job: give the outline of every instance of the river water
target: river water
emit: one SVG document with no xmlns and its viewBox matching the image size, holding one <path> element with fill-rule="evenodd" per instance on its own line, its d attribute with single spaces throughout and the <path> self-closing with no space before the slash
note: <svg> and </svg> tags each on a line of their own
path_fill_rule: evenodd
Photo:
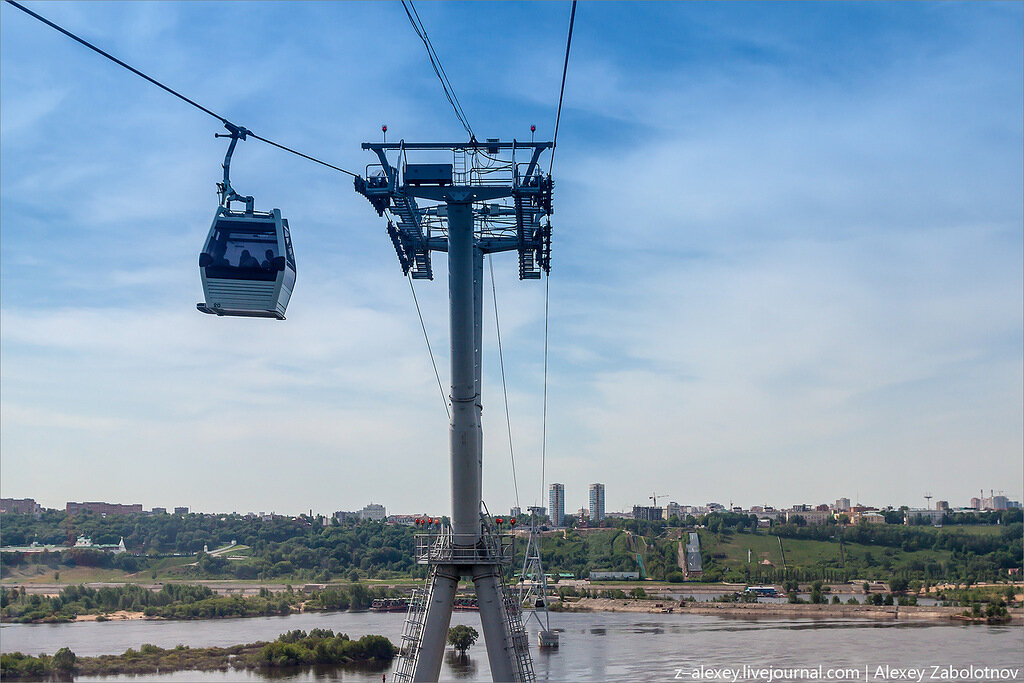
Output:
<svg viewBox="0 0 1024 683">
<path fill-rule="evenodd" d="M 817 668 L 846 680 L 871 681 L 900 680 L 905 668 L 925 668 L 924 681 L 951 680 L 943 676 L 951 665 L 958 681 L 1024 680 L 1024 627 L 1004 626 L 885 622 L 869 620 L 758 619 L 672 614 L 600 613 L 552 613 L 552 627 L 560 633 L 560 648 L 550 652 L 536 651 L 537 621 L 529 620 L 528 627 L 538 681 L 582 681 L 719 680 L 724 668 Z M 290 629 L 329 628 L 356 638 L 366 634 L 382 634 L 398 644 L 405 615 L 393 613 L 312 613 L 278 617 L 200 621 L 120 621 L 41 625 L 5 625 L 0 628 L 0 650 L 51 654 L 65 645 L 80 656 L 119 653 L 147 642 L 159 646 L 221 646 L 271 639 Z M 187 672 L 138 676 L 78 677 L 76 681 L 186 682 L 267 681 L 256 672 L 233 670 L 225 672 Z M 470 651 L 468 663 L 446 657 L 441 680 L 490 680 L 484 645 L 480 640 Z M 381 681 L 381 672 L 342 669 L 328 672 L 294 671 L 274 676 L 274 681 Z M 452 624 L 467 624 L 481 631 L 478 613 L 454 613 Z M 769 673 L 748 671 L 737 680 L 768 680 Z M 981 667 L 1012 670 L 986 674 Z"/>
</svg>

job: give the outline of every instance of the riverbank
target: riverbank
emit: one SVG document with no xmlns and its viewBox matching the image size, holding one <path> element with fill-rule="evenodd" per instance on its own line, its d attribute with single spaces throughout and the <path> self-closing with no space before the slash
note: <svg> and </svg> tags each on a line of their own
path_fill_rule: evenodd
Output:
<svg viewBox="0 0 1024 683">
<path fill-rule="evenodd" d="M 662 613 L 760 618 L 795 619 L 803 618 L 834 619 L 862 618 L 880 620 L 934 621 L 955 621 L 964 620 L 965 607 L 926 606 L 887 606 L 832 604 L 746 603 L 686 602 L 646 600 L 637 599 L 581 598 L 575 601 L 558 603 L 563 612 L 613 612 Z M 1024 623 L 1024 608 L 1009 609 L 1011 623 Z"/>
</svg>

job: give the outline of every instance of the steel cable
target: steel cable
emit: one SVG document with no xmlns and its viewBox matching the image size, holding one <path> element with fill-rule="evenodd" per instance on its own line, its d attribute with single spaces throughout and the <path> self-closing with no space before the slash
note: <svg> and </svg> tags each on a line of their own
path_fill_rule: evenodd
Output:
<svg viewBox="0 0 1024 683">
<path fill-rule="evenodd" d="M 6 2 L 50 27 L 151 83 L 207 114 L 217 119 L 227 126 L 237 127 L 231 121 L 157 80 L 53 22 L 13 0 L 6 0 Z M 247 135 L 278 148 L 337 171 L 356 177 L 358 175 L 349 171 L 253 133 L 251 130 L 247 130 Z"/>
<path fill-rule="evenodd" d="M 502 381 L 504 400 L 512 473 L 515 495 L 516 507 L 520 507 L 520 501 L 519 497 L 511 426 L 508 396 L 501 337 L 493 265 L 493 258 L 488 258 L 490 274 L 498 350 Z"/>
</svg>

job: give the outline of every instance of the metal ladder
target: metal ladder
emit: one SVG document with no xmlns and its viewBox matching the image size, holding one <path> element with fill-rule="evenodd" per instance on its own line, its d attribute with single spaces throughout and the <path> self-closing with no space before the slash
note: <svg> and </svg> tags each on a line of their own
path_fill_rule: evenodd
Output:
<svg viewBox="0 0 1024 683">
<path fill-rule="evenodd" d="M 501 583 L 502 601 L 506 627 L 516 666 L 516 681 L 524 683 L 530 683 L 536 680 L 529 648 L 528 636 L 523 623 L 521 613 L 521 608 L 518 597 L 518 592 L 509 590 L 503 572 L 498 571 Z"/>
<path fill-rule="evenodd" d="M 517 233 L 519 244 L 518 254 L 519 258 L 519 276 L 521 280 L 528 279 L 540 279 L 541 273 L 535 261 L 535 246 L 526 244 L 528 240 L 532 241 L 535 237 L 537 226 L 537 214 L 531 208 L 529 204 L 522 195 L 517 194 L 514 198 L 516 211 Z"/>
<path fill-rule="evenodd" d="M 393 674 L 393 680 L 397 683 L 411 683 L 415 669 L 422 643 L 423 630 L 426 617 L 426 608 L 431 599 L 437 565 L 430 567 L 426 581 L 426 589 L 414 589 L 409 605 L 403 629 L 396 668 Z"/>
<path fill-rule="evenodd" d="M 399 219 L 398 227 L 405 239 L 406 254 L 412 264 L 412 278 L 417 279 L 432 279 L 432 269 L 423 231 L 419 208 L 413 198 L 396 192 L 393 196 L 393 206 L 391 210 Z"/>
<path fill-rule="evenodd" d="M 465 150 L 457 150 L 453 152 L 453 163 L 454 183 L 462 185 L 470 184 L 467 175 L 467 154 Z"/>
</svg>

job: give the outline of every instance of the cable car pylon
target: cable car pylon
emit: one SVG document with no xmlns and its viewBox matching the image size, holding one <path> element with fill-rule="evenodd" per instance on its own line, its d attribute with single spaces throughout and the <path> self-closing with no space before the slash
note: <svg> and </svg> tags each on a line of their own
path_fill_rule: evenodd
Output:
<svg viewBox="0 0 1024 683">
<path fill-rule="evenodd" d="M 550 269 L 550 225 L 552 181 L 537 164 L 541 154 L 553 143 L 490 140 L 453 143 L 364 142 L 361 148 L 375 152 L 380 163 L 367 167 L 367 178 L 355 177 L 355 190 L 367 198 L 380 216 L 391 215 L 386 227 L 404 274 L 417 279 L 433 279 L 430 252 L 445 251 L 448 255 L 451 379 L 450 465 L 451 469 L 451 525 L 436 532 L 416 535 L 416 561 L 429 568 L 425 589 L 415 592 L 406 620 L 395 676 L 396 681 L 438 681 L 458 582 L 468 576 L 474 583 L 492 678 L 496 681 L 534 681 L 535 677 L 517 591 L 506 584 L 504 570 L 513 560 L 513 536 L 501 533 L 483 506 L 481 495 L 482 467 L 481 390 L 483 257 L 488 253 L 515 251 L 518 255 L 520 279 L 538 279 Z M 432 160 L 448 157 L 453 163 L 408 163 L 407 158 L 423 154 Z M 503 153 L 510 153 L 512 159 L 497 159 Z M 400 169 L 387 158 L 392 153 Z"/>
<path fill-rule="evenodd" d="M 530 609 L 528 620 L 533 619 L 538 627 L 538 647 L 544 649 L 559 648 L 559 634 L 551 628 L 548 604 L 549 589 L 546 574 L 543 567 L 540 551 L 541 536 L 537 524 L 536 516 L 533 516 L 519 582 L 519 602 Z"/>
</svg>

